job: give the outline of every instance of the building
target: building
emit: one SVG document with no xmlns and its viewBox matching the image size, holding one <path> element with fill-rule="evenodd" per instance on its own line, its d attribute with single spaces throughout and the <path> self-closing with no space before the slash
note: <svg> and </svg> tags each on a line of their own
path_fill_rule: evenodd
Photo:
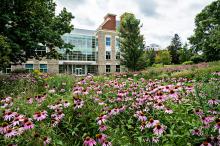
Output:
<svg viewBox="0 0 220 146">
<path fill-rule="evenodd" d="M 151 44 L 147 46 L 146 46 L 145 50 L 149 50 L 154 49 L 154 51 L 158 51 L 161 50 L 161 47 L 158 45 L 154 43 Z"/>
<path fill-rule="evenodd" d="M 106 73 L 121 72 L 125 70 L 120 64 L 120 51 L 119 46 L 118 35 L 116 29 L 119 24 L 119 21 L 116 21 L 116 15 L 112 14 L 107 14 L 104 18 L 103 23 L 95 30 L 78 29 L 76 28 L 71 32 L 62 36 L 62 39 L 67 43 L 73 44 L 74 48 L 70 51 L 64 48 L 57 49 L 62 56 L 61 60 L 49 59 L 41 59 L 43 60 L 30 59 L 25 63 L 21 65 L 12 66 L 7 70 L 14 70 L 20 68 L 24 68 L 30 71 L 36 69 L 37 69 L 43 72 L 54 73 L 65 73 L 79 75 L 86 75 L 90 73 L 93 74 L 102 74 Z M 46 48 L 39 50 L 35 50 L 37 53 L 42 54 L 47 52 Z"/>
</svg>

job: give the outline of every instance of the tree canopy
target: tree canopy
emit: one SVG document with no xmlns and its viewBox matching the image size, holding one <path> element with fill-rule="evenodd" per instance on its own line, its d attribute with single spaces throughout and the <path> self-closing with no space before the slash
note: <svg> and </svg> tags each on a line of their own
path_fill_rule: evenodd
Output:
<svg viewBox="0 0 220 146">
<path fill-rule="evenodd" d="M 143 56 L 144 42 L 144 37 L 140 33 L 141 24 L 140 26 L 140 20 L 136 19 L 135 15 L 130 13 L 124 13 L 121 17 L 121 19 L 119 31 L 121 55 L 122 56 L 121 60 L 121 64 L 126 66 L 129 70 L 136 71 L 142 69 L 146 64 Z"/>
<path fill-rule="evenodd" d="M 216 0 L 209 5 L 204 8 L 196 17 L 195 19 L 195 23 L 196 29 L 195 27 L 194 33 L 189 39 L 189 40 L 192 45 L 194 51 L 196 52 L 201 51 L 206 61 L 210 61 L 219 60 L 220 58 L 220 0 Z"/>
<path fill-rule="evenodd" d="M 9 63 L 19 64 L 26 61 L 29 58 L 33 57 L 38 58 L 37 54 L 34 54 L 34 50 L 47 47 L 50 51 L 50 53 L 56 53 L 55 48 L 57 47 L 61 48 L 66 46 L 70 47 L 69 44 L 65 44 L 61 37 L 65 33 L 69 33 L 73 29 L 73 25 L 71 25 L 71 21 L 73 17 L 71 13 L 64 8 L 58 15 L 55 15 L 55 9 L 56 5 L 53 0 L 12 0 L 10 1 L 6 0 L 2 0 L 0 7 L 0 45 L 5 47 L 1 47 L 1 51 L 6 53 L 0 53 L 1 57 L 6 59 L 1 59 L 1 63 L 0 67 Z M 55 54 L 51 56 L 56 56 Z"/>
<path fill-rule="evenodd" d="M 180 38 L 178 34 L 175 34 L 171 41 L 170 47 L 169 45 L 168 48 L 169 52 L 170 50 L 171 60 L 172 58 L 171 62 L 175 64 L 178 64 L 179 62 L 179 57 L 178 50 L 180 50 L 182 45 Z"/>
</svg>

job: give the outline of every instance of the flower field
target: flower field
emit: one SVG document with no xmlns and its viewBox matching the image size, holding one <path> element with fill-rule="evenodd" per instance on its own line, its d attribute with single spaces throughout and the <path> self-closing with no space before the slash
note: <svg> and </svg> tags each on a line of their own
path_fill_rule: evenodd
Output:
<svg viewBox="0 0 220 146">
<path fill-rule="evenodd" d="M 123 74 L 104 76 L 89 76 L 78 78 L 66 75 L 49 75 L 40 73 L 37 71 L 31 74 L 18 74 L 2 78 L 0 92 L 1 97 L 0 128 L 0 145 L 21 146 L 61 145 L 68 146 L 91 146 L 95 145 L 100 146 L 182 146 L 220 146 L 220 72 L 213 72 L 202 76 L 202 78 L 191 77 L 173 77 L 153 79 L 148 79 L 142 74 L 137 74 L 133 75 Z"/>
</svg>

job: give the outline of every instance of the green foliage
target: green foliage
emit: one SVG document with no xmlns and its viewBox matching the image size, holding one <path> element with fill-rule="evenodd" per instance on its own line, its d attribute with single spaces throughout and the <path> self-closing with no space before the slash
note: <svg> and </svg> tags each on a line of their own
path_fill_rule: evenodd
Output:
<svg viewBox="0 0 220 146">
<path fill-rule="evenodd" d="M 57 57 L 57 52 L 53 50 L 57 47 L 61 48 L 66 45 L 60 36 L 64 34 L 70 32 L 73 28 L 71 21 L 73 17 L 71 13 L 67 12 L 65 8 L 57 15 L 55 15 L 55 9 L 56 3 L 52 0 L 18 0 L 11 2 L 6 1 L 8 0 L 2 0 L 0 7 L 0 32 L 1 34 L 0 45 L 4 45 L 4 47 L 1 46 L 1 50 L 3 47 L 4 53 L 2 53 L 4 56 L 3 60 L 6 65 L 10 62 L 17 64 L 24 62 L 29 58 L 35 57 L 37 59 L 44 57 L 36 54 L 34 50 L 47 47 L 51 52 L 47 54 L 55 54 L 49 56 Z M 8 38 L 4 39 L 1 38 Z"/>
<path fill-rule="evenodd" d="M 189 65 L 193 64 L 193 61 L 186 61 L 181 64 L 185 65 Z"/>
<path fill-rule="evenodd" d="M 155 60 L 156 63 L 160 63 L 166 65 L 171 64 L 171 57 L 169 51 L 165 50 L 164 50 L 157 52 L 157 54 Z"/>
<path fill-rule="evenodd" d="M 147 66 L 152 66 L 155 62 L 156 53 L 154 49 L 150 49 L 145 52 L 145 57 L 147 61 L 146 60 Z"/>
<path fill-rule="evenodd" d="M 121 57 L 121 64 L 126 66 L 129 70 L 136 71 L 142 69 L 143 69 L 146 64 L 145 58 L 143 56 L 144 40 L 143 35 L 140 34 L 140 28 L 141 28 L 140 24 L 140 20 L 136 19 L 134 14 L 129 13 L 125 13 L 120 17 L 122 18 L 120 24 L 119 33 L 120 41 L 119 39 L 120 45 L 122 59 Z"/>
<path fill-rule="evenodd" d="M 178 50 L 180 50 L 182 45 L 180 38 L 178 34 L 175 34 L 171 41 L 171 43 L 169 47 L 168 45 L 168 49 L 170 53 L 171 57 L 171 63 L 175 64 L 179 64 L 179 57 Z"/>
<path fill-rule="evenodd" d="M 209 5 L 207 6 L 196 16 L 195 21 L 196 29 L 195 27 L 194 33 L 189 39 L 192 45 L 195 52 L 202 51 L 205 59 L 205 61 L 211 61 L 220 60 L 220 20 L 220 0 L 216 0 Z"/>
<path fill-rule="evenodd" d="M 11 53 L 11 49 L 9 43 L 7 41 L 6 37 L 5 37 L 1 35 L 0 36 L 0 49 L 1 47 L 0 56 L 0 70 L 1 70 L 9 64 L 10 62 L 9 54 Z"/>
<path fill-rule="evenodd" d="M 195 63 L 198 63 L 206 61 L 204 59 L 204 57 L 205 56 L 196 54 L 189 59 Z"/>
<path fill-rule="evenodd" d="M 190 60 L 190 57 L 193 56 L 192 50 L 188 48 L 188 46 L 186 43 L 183 47 L 178 50 L 179 60 L 180 63 L 182 63 Z"/>
</svg>

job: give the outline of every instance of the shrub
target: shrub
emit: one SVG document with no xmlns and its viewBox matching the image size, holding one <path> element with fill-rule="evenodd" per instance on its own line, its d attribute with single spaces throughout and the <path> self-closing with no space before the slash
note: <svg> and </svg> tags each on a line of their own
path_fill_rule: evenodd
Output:
<svg viewBox="0 0 220 146">
<path fill-rule="evenodd" d="M 165 66 L 162 64 L 153 64 L 153 67 L 159 68 Z"/>
<path fill-rule="evenodd" d="M 193 61 L 186 61 L 181 64 L 185 65 L 189 65 L 193 64 Z"/>
<path fill-rule="evenodd" d="M 194 62 L 194 63 L 198 63 L 203 62 L 205 61 L 202 55 L 195 55 L 191 57 L 190 60 Z"/>
</svg>

